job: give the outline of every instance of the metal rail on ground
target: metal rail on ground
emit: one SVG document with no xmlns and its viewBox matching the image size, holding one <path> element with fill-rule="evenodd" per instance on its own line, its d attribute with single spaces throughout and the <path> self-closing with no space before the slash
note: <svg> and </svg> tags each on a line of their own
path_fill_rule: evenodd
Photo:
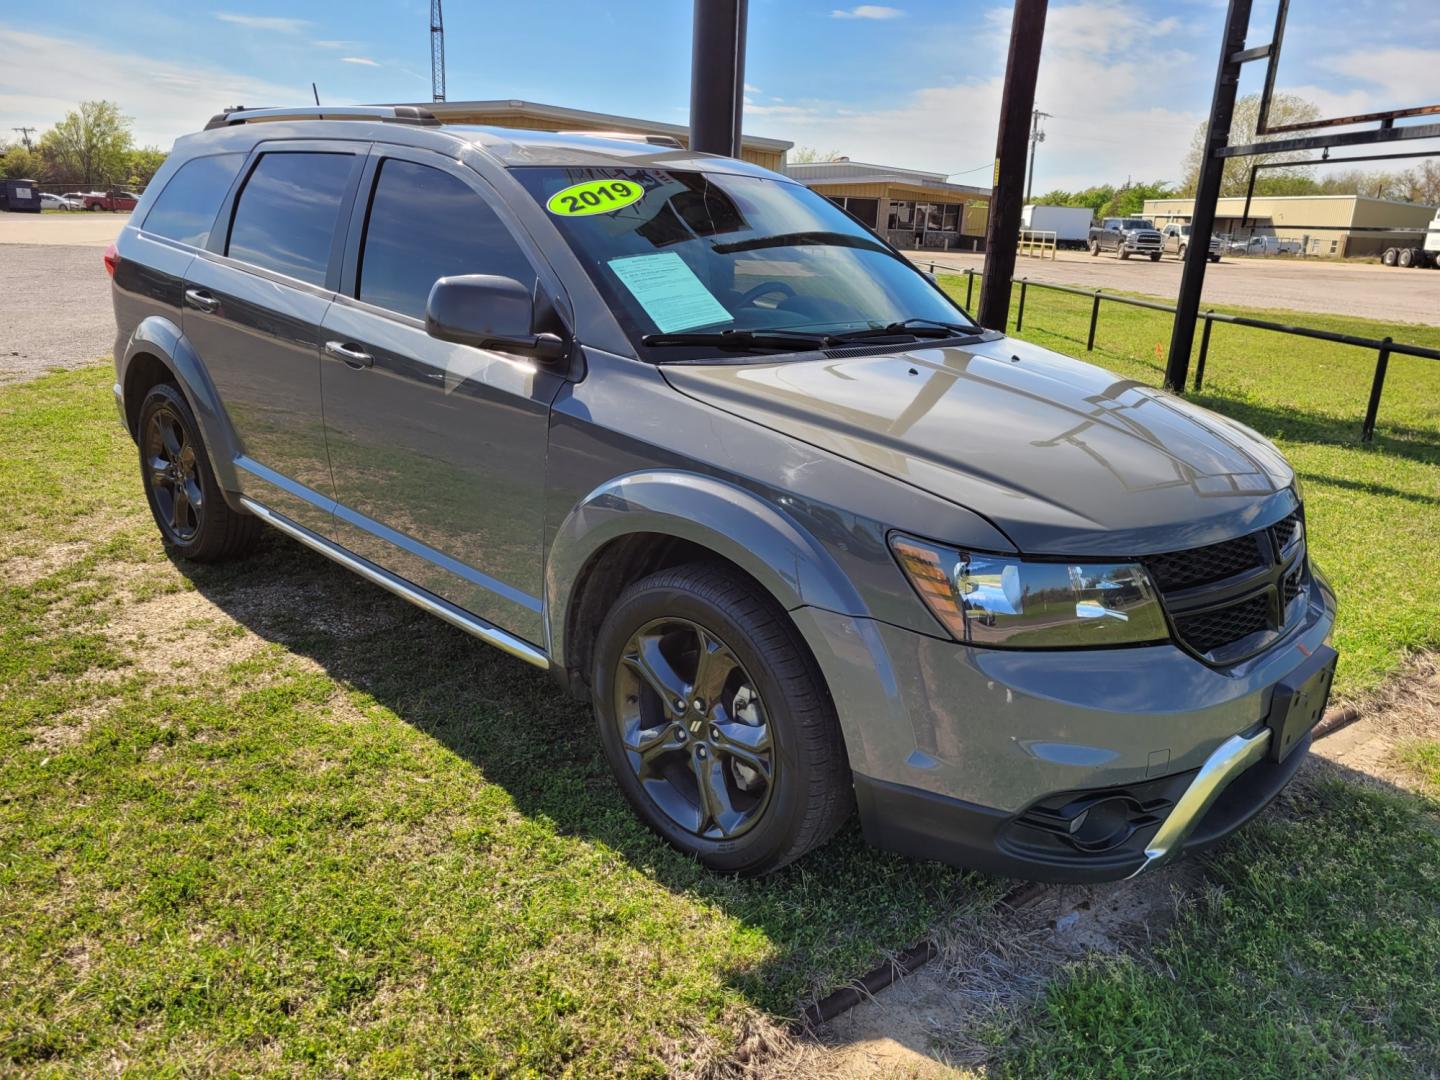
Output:
<svg viewBox="0 0 1440 1080">
<path fill-rule="evenodd" d="M 1229 314 L 1210 309 L 1197 315 L 1203 323 L 1201 343 L 1194 374 L 1193 389 L 1203 388 L 1213 323 L 1222 323 L 1366 349 L 1377 353 L 1376 365 L 1361 434 L 1362 443 L 1372 443 L 1391 355 L 1402 355 L 1440 361 L 1440 350 L 1386 338 L 1375 339 Z M 1091 298 L 1092 304 L 1086 350 L 1093 352 L 1102 301 L 1163 312 L 1175 316 L 1177 306 L 1094 290 L 1021 278 L 1015 332 L 1023 331 L 1027 293 L 1031 287 Z M 965 308 L 969 311 L 977 272 L 973 268 L 946 266 L 930 261 L 929 270 L 932 275 L 939 269 L 965 275 L 967 279 Z"/>
</svg>

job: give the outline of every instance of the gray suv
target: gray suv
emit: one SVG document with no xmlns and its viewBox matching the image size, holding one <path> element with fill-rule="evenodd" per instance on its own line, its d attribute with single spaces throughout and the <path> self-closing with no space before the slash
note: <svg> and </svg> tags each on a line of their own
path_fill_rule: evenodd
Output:
<svg viewBox="0 0 1440 1080">
<path fill-rule="evenodd" d="M 242 554 L 265 523 L 555 679 L 592 705 L 605 755 L 634 810 L 665 839 L 720 872 L 770 872 L 824 841 L 856 810 L 875 845 L 1036 880 L 1100 880 L 1130 875 L 1222 837 L 1257 813 L 1297 770 L 1334 673 L 1334 594 L 1309 562 L 1300 486 L 1281 454 L 1257 433 L 1170 396 L 976 325 L 941 289 L 834 204 L 784 177 L 738 161 L 628 139 L 453 126 L 399 107 L 229 111 L 180 141 L 108 254 L 118 326 L 115 393 L 162 540 L 179 557 L 202 561 Z"/>
</svg>

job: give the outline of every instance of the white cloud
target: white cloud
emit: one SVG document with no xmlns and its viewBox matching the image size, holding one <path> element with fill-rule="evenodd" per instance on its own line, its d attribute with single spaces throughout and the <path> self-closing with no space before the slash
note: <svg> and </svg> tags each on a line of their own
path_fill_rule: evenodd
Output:
<svg viewBox="0 0 1440 1080">
<path fill-rule="evenodd" d="M 344 63 L 374 67 L 381 67 L 379 63 L 371 58 L 359 56 L 347 56 L 339 59 Z"/>
<path fill-rule="evenodd" d="M 134 133 L 139 144 L 156 144 L 167 150 L 177 136 L 200 129 L 212 114 L 231 104 L 270 105 L 309 101 L 309 85 L 284 86 L 217 68 L 161 62 L 151 56 L 107 50 L 71 39 L 0 28 L 0 131 L 22 124 L 46 127 L 58 121 L 83 98 L 115 100 L 135 120 Z"/>
<path fill-rule="evenodd" d="M 831 12 L 832 18 L 849 19 L 887 20 L 903 16 L 904 12 L 900 9 L 880 5 L 862 4 L 850 9 L 836 9 Z"/>
<path fill-rule="evenodd" d="M 1156 73 L 1181 69 L 1196 60 L 1174 47 L 1175 41 L 1190 43 L 1172 19 L 1151 20 L 1136 3 L 1112 0 L 1087 0 L 1051 8 L 1037 91 L 1036 106 L 1053 115 L 1037 159 L 1036 189 L 1075 188 L 1106 181 L 1178 179 L 1190 138 L 1204 114 L 1154 105 Z M 828 99 L 746 106 L 747 115 L 764 120 L 746 128 L 791 139 L 799 145 L 832 147 L 854 159 L 950 173 L 976 169 L 956 182 L 989 186 L 987 159 L 993 159 L 1000 108 L 1004 47 L 1009 31 L 1009 8 L 994 8 L 971 32 L 973 53 L 998 55 L 993 75 L 919 89 L 890 107 L 862 110 Z"/>
<path fill-rule="evenodd" d="M 1400 108 L 1432 103 L 1440 89 L 1440 49 L 1393 47 L 1375 51 L 1367 50 L 1330 57 L 1321 66 L 1380 90 L 1366 95 L 1367 103 L 1362 109 L 1373 111 Z M 1357 109 L 1352 112 L 1325 112 L 1329 116 L 1350 115 L 1363 110 Z"/>
<path fill-rule="evenodd" d="M 287 33 L 299 33 L 310 25 L 309 21 L 295 18 L 272 16 L 258 16 L 221 12 L 217 12 L 214 17 L 219 20 L 252 29 Z"/>
<path fill-rule="evenodd" d="M 330 50 L 335 50 L 352 49 L 361 44 L 360 42 L 351 40 L 333 39 L 321 39 L 310 42 L 314 47 Z"/>
</svg>

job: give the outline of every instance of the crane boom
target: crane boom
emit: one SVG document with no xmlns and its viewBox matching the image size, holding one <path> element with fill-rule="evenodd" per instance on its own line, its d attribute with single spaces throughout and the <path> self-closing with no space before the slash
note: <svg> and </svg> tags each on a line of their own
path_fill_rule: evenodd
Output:
<svg viewBox="0 0 1440 1080">
<path fill-rule="evenodd" d="M 436 102 L 445 102 L 446 96 L 445 61 L 443 20 L 441 0 L 431 0 L 430 11 L 430 24 L 432 75 L 432 100 Z"/>
</svg>

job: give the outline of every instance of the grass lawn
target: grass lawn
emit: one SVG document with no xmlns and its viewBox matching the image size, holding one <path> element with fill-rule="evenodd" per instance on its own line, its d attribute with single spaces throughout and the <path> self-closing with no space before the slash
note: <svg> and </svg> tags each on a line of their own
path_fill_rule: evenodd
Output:
<svg viewBox="0 0 1440 1080">
<path fill-rule="evenodd" d="M 1392 356 L 1373 446 L 1362 445 L 1359 435 L 1376 363 L 1374 352 L 1217 323 L 1213 332 L 1203 391 L 1189 394 L 1191 400 L 1241 421 L 1277 442 L 1303 479 L 1313 558 L 1336 587 L 1341 603 L 1335 643 L 1342 654 L 1336 691 L 1347 696 L 1375 687 L 1410 651 L 1440 648 L 1440 574 L 1434 571 L 1440 536 L 1440 362 Z M 1024 338 L 1153 386 L 1161 384 L 1172 319 L 1163 312 L 1103 304 L 1094 353 L 1085 353 L 1091 305 L 1090 299 L 1032 287 L 1027 297 Z M 1440 349 L 1440 327 L 1386 324 L 1356 318 L 1270 310 L 1221 308 L 1227 312 L 1379 339 L 1386 337 Z M 941 277 L 942 283 L 963 301 L 964 277 Z"/>
<path fill-rule="evenodd" d="M 1001 883 L 873 853 L 853 827 L 818 855 L 758 884 L 711 876 L 658 842 L 634 820 L 606 773 L 587 711 L 562 696 L 542 673 L 487 648 L 277 535 L 241 564 L 179 571 L 162 554 L 135 477 L 134 449 L 115 422 L 108 369 L 95 367 L 4 390 L 0 410 L 0 1069 L 147 1073 L 282 1072 L 648 1075 L 699 1068 L 730 1051 L 765 1013 L 783 1016 L 922 936 L 940 919 L 994 902 Z"/>
</svg>

